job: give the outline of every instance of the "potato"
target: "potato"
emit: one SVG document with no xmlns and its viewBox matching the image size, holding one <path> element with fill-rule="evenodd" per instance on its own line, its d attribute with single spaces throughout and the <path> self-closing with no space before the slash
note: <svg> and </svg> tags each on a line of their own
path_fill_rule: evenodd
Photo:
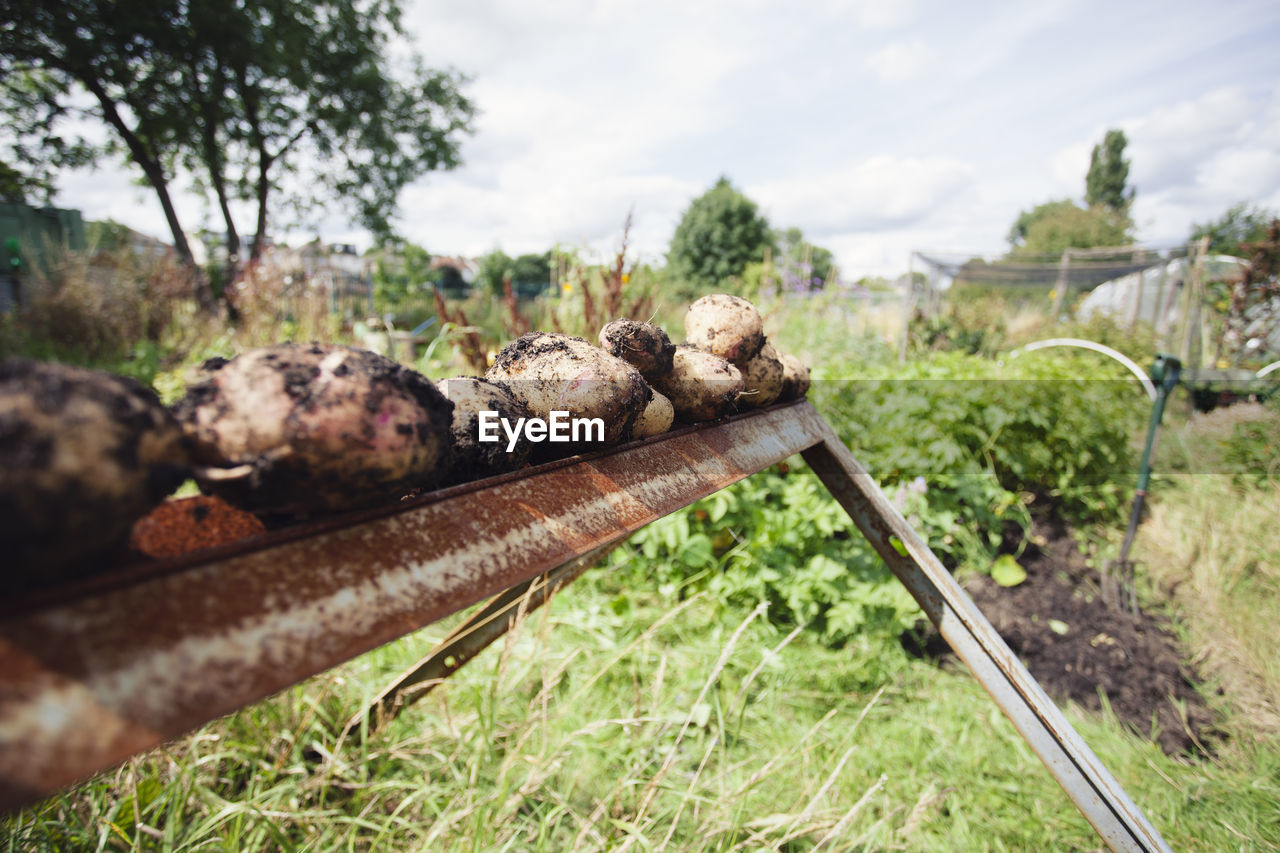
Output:
<svg viewBox="0 0 1280 853">
<path fill-rule="evenodd" d="M 283 344 L 247 352 L 231 360 L 213 359 L 202 365 L 203 375 L 174 409 L 205 464 L 222 467 L 196 473 L 202 489 L 240 507 L 262 513 L 294 514 L 359 508 L 397 499 L 414 488 L 436 486 L 447 473 L 452 405 L 425 377 L 375 353 L 334 345 Z"/>
<path fill-rule="evenodd" d="M 698 348 L 724 358 L 740 368 L 759 352 L 765 341 L 762 318 L 755 307 L 745 299 L 727 294 L 715 294 L 701 297 L 691 305 L 685 316 L 686 341 Z"/>
<path fill-rule="evenodd" d="M 783 385 L 778 401 L 787 401 L 797 399 L 805 396 L 810 386 L 810 369 L 799 358 L 782 352 L 779 356 L 783 366 Z"/>
<path fill-rule="evenodd" d="M 554 333 L 530 332 L 500 350 L 486 375 L 486 380 L 504 383 L 516 399 L 524 403 L 533 417 L 549 420 L 551 411 L 567 411 L 571 418 L 600 418 L 604 425 L 604 441 L 586 444 L 552 445 L 544 449 L 549 453 L 558 449 L 563 455 L 585 449 L 613 445 L 630 438 L 635 421 L 641 416 L 652 395 L 652 390 L 635 367 L 580 338 Z"/>
<path fill-rule="evenodd" d="M 506 434 L 501 434 L 497 442 L 479 442 L 480 411 L 490 411 L 512 423 L 529 415 L 528 410 L 501 384 L 470 377 L 457 377 L 436 382 L 436 387 L 454 404 L 451 432 L 453 466 L 451 481 L 457 483 L 470 481 L 516 470 L 523 467 L 529 456 L 533 444 L 521 433 L 512 450 L 508 451 L 509 442 Z"/>
<path fill-rule="evenodd" d="M 783 387 L 784 369 L 783 364 L 773 346 L 767 341 L 758 354 L 748 362 L 742 370 L 744 390 L 739 402 L 740 407 L 762 408 L 772 404 L 780 395 Z"/>
<path fill-rule="evenodd" d="M 0 575 L 0 588 L 9 591 L 43 585 L 99 570 L 111 551 L 127 540 L 132 524 L 157 505 L 186 479 L 189 451 L 177 423 L 151 390 L 131 379 L 59 364 L 19 360 L 0 363 L 0 546 L 6 567 Z"/>
<path fill-rule="evenodd" d="M 665 331 L 653 324 L 624 319 L 617 319 L 605 325 L 599 335 L 600 348 L 636 367 L 644 378 L 651 383 L 671 370 L 674 347 Z"/>
<path fill-rule="evenodd" d="M 633 428 L 632 437 L 637 439 L 662 434 L 669 430 L 674 420 L 674 409 L 670 400 L 658 391 L 653 391 L 652 399 Z"/>
<path fill-rule="evenodd" d="M 734 411 L 737 400 L 744 387 L 741 372 L 724 358 L 687 345 L 676 346 L 672 371 L 657 382 L 658 390 L 670 399 L 676 414 L 683 420 L 695 422 L 717 419 Z"/>
</svg>

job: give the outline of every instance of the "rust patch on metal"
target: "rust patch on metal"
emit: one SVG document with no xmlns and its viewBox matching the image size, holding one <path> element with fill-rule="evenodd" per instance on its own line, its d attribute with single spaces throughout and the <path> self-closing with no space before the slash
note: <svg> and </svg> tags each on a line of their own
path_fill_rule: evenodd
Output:
<svg viewBox="0 0 1280 853">
<path fill-rule="evenodd" d="M 650 522 L 823 440 L 824 424 L 808 403 L 797 403 L 680 431 L 624 447 L 430 494 L 397 506 L 333 519 L 113 576 L 93 585 L 12 604 L 0 618 L 0 810 L 12 810 L 158 744 L 629 534 Z"/>
</svg>

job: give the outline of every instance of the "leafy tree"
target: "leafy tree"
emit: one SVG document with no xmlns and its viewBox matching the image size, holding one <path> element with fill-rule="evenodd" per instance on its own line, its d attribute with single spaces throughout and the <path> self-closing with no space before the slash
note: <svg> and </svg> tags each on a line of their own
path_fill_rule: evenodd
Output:
<svg viewBox="0 0 1280 853">
<path fill-rule="evenodd" d="M 1067 248 L 1088 248 L 1126 245 L 1132 242 L 1132 224 L 1126 215 L 1102 205 L 1084 209 L 1068 199 L 1041 204 L 1029 211 L 1023 211 L 1015 222 L 1008 237 L 1013 247 L 1012 255 L 1018 257 L 1034 255 L 1059 255 Z"/>
<path fill-rule="evenodd" d="M 766 246 L 773 247 L 773 239 L 768 222 L 758 211 L 757 205 L 732 186 L 727 177 L 721 177 L 713 187 L 691 203 L 677 226 L 669 247 L 668 262 L 674 276 L 700 288 L 713 288 L 732 276 L 740 276 L 749 262 L 762 260 Z"/>
<path fill-rule="evenodd" d="M 379 311 L 393 310 L 412 295 L 427 292 L 429 283 L 436 277 L 430 267 L 431 255 L 425 248 L 406 241 L 390 241 L 380 250 L 370 250 L 378 256 L 373 266 L 372 279 L 376 303 Z"/>
<path fill-rule="evenodd" d="M 18 170 L 0 160 L 0 202 L 7 203 L 25 203 L 27 196 L 29 183 L 29 179 Z"/>
<path fill-rule="evenodd" d="M 499 248 L 495 248 L 479 259 L 475 283 L 499 298 L 503 293 L 503 279 L 511 275 L 512 259 Z"/>
<path fill-rule="evenodd" d="M 830 250 L 817 246 L 805 239 L 802 231 L 797 227 L 792 227 L 774 235 L 774 243 L 780 247 L 780 263 L 791 272 L 793 278 L 802 277 L 809 281 L 810 289 L 820 289 L 830 282 L 834 266 L 834 255 Z"/>
<path fill-rule="evenodd" d="M 1277 212 L 1258 207 L 1250 208 L 1247 202 L 1242 202 L 1230 208 L 1219 218 L 1203 224 L 1195 224 L 1189 241 L 1194 242 L 1206 236 L 1210 238 L 1209 249 L 1210 253 L 1247 257 L 1251 254 L 1243 245 L 1261 243 L 1266 237 L 1269 224 L 1280 217 Z"/>
<path fill-rule="evenodd" d="M 1130 161 L 1123 156 L 1127 141 L 1124 131 L 1112 129 L 1107 131 L 1102 143 L 1094 146 L 1086 179 L 1085 201 L 1091 207 L 1102 205 L 1116 212 L 1126 212 L 1135 195 L 1135 189 L 1127 186 Z"/>
<path fill-rule="evenodd" d="M 540 254 L 525 254 L 515 258 L 510 267 L 510 274 L 514 283 L 550 285 L 550 271 L 551 251 Z"/>
<path fill-rule="evenodd" d="M 55 193 L 54 176 L 59 169 L 89 165 L 95 157 L 96 148 L 77 135 L 68 139 L 61 131 L 60 120 L 75 112 L 68 107 L 55 102 L 59 86 L 50 74 L 39 70 L 14 66 L 0 51 L 0 102 L 4 107 L 6 115 L 3 158 L 0 162 L 0 183 L 5 201 L 11 203 L 51 204 Z M 0 46 L 6 37 L 5 24 L 0 21 Z"/>
<path fill-rule="evenodd" d="M 94 104 L 85 114 L 106 124 L 114 136 L 105 150 L 124 154 L 140 168 L 160 199 L 178 254 L 190 263 L 192 252 L 171 201 L 170 184 L 183 166 L 215 197 L 226 226 L 229 255 L 238 255 L 240 238 L 229 207 L 233 199 L 251 200 L 258 207 L 251 257 L 261 253 L 269 224 L 268 211 L 287 174 L 306 190 L 291 200 L 303 207 L 329 198 L 349 205 L 359 222 L 380 236 L 388 233 L 399 189 L 426 171 L 457 165 L 458 134 L 468 131 L 473 108 L 459 90 L 463 80 L 454 73 L 428 70 L 415 54 L 403 63 L 412 70 L 398 77 L 390 69 L 391 41 L 401 34 L 399 0 L 209 0 L 191 4 L 181 0 L 12 0 L 0 31 L 0 76 L 7 81 L 0 94 L 19 119 L 11 133 L 22 162 L 54 168 L 84 155 L 83 140 L 61 140 L 58 119 L 75 113 L 76 95 L 87 92 Z"/>
<path fill-rule="evenodd" d="M 113 251 L 122 249 L 131 245 L 135 236 L 135 232 L 127 226 L 111 219 L 96 221 L 92 220 L 85 223 L 86 241 L 89 246 L 99 251 Z"/>
</svg>

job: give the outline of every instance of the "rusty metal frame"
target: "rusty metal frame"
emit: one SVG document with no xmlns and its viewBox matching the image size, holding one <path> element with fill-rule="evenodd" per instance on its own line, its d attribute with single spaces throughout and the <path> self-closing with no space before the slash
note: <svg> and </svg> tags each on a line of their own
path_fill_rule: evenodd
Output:
<svg viewBox="0 0 1280 853">
<path fill-rule="evenodd" d="M 543 465 L 528 471 L 437 492 L 400 505 L 283 531 L 200 555 L 114 573 L 81 586 L 0 604 L 0 811 L 12 810 L 430 623 L 627 536 L 647 524 L 822 440 L 822 419 L 805 403 L 682 430 L 622 448 Z"/>
<path fill-rule="evenodd" d="M 804 401 L 675 432 L 617 449 L 544 465 L 528 471 L 437 492 L 399 505 L 290 529 L 182 559 L 125 569 L 74 587 L 0 604 L 0 811 L 7 812 L 459 610 L 614 545 L 639 528 L 795 453 L 803 456 L 1109 846 L 1118 851 L 1165 851 L 1167 845 L 931 552 L 816 411 Z M 444 660 L 427 658 L 401 681 L 431 677 Z M 497 634 L 511 622 L 495 618 Z"/>
</svg>

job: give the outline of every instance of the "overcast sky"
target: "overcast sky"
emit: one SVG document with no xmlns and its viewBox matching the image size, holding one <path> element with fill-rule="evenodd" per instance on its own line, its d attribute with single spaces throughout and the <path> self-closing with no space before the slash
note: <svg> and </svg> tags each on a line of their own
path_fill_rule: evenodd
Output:
<svg viewBox="0 0 1280 853">
<path fill-rule="evenodd" d="M 912 248 L 998 254 L 1017 212 L 1049 199 L 1082 196 L 1090 149 L 1110 127 L 1126 131 L 1137 198 L 1133 213 L 1141 242 L 1165 246 L 1186 240 L 1192 224 L 1215 218 L 1239 201 L 1280 209 L 1280 3 L 1092 0 L 950 3 L 915 0 L 833 0 L 787 3 L 746 0 L 468 0 L 422 0 L 406 3 L 406 25 L 429 65 L 455 67 L 473 78 L 467 89 L 480 110 L 458 171 L 426 175 L 402 194 L 400 226 L 405 235 L 434 253 L 477 255 L 497 246 L 513 255 L 567 243 L 606 252 L 616 245 L 627 210 L 635 210 L 632 246 L 647 259 L 660 259 L 684 208 L 723 174 L 755 201 L 775 227 L 799 226 L 811 240 L 833 250 L 845 278 L 903 272 Z M 158 204 L 120 169 L 68 176 L 57 202 L 167 238 Z M 324 238 L 368 245 L 368 237 L 335 218 L 316 223 Z M 188 231 L 214 222 L 199 199 L 184 197 L 180 209 Z"/>
</svg>

